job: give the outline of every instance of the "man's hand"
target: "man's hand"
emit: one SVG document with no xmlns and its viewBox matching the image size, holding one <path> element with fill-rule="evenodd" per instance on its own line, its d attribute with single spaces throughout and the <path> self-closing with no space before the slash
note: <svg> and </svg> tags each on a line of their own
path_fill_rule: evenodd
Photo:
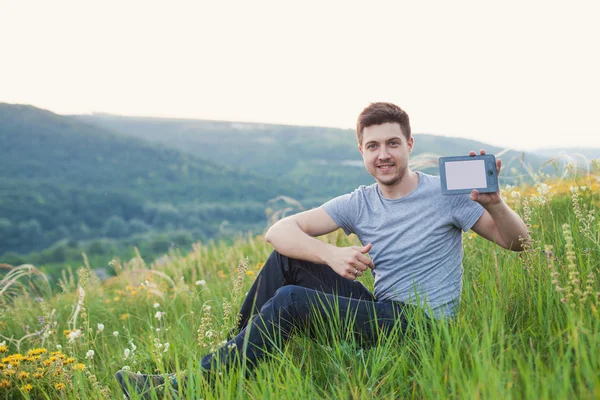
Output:
<svg viewBox="0 0 600 400">
<path fill-rule="evenodd" d="M 372 244 L 370 243 L 362 247 L 355 246 L 347 247 L 335 247 L 326 261 L 326 262 L 333 270 L 344 278 L 354 280 L 358 277 L 360 277 L 367 268 L 374 268 L 374 264 L 372 260 L 365 255 L 371 250 Z"/>
<path fill-rule="evenodd" d="M 493 193 L 479 193 L 479 190 L 473 189 L 470 195 L 470 199 L 479 203 L 485 208 L 492 207 L 502 202 L 499 192 Z M 496 158 L 497 176 L 499 176 L 501 168 L 501 160 Z M 480 155 L 485 155 L 486 153 L 484 149 L 480 149 Z M 469 155 L 474 156 L 476 155 L 475 151 L 470 151 Z"/>
</svg>

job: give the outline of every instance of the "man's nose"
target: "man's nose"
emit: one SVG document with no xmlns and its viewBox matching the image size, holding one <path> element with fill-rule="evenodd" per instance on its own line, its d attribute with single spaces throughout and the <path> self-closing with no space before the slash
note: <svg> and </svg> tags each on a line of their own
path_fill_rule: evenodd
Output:
<svg viewBox="0 0 600 400">
<path fill-rule="evenodd" d="M 378 157 L 380 159 L 388 159 L 389 157 L 389 153 L 387 150 L 386 146 L 381 146 L 380 149 Z"/>
</svg>

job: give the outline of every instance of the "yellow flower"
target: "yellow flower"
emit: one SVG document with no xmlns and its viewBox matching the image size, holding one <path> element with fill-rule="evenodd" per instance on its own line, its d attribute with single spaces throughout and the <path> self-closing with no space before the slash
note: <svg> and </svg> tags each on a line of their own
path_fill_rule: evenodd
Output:
<svg viewBox="0 0 600 400">
<path fill-rule="evenodd" d="M 33 374 L 33 378 L 37 379 L 41 379 L 43 377 L 43 373 L 39 372 L 37 372 Z"/>
<path fill-rule="evenodd" d="M 122 314 L 119 319 L 123 321 L 128 319 L 129 318 L 129 314 L 127 313 L 123 314 Z"/>
<path fill-rule="evenodd" d="M 49 366 L 51 365 L 53 361 L 49 359 L 45 360 L 43 362 L 44 367 L 45 366 Z"/>
<path fill-rule="evenodd" d="M 20 389 L 25 392 L 28 392 L 32 390 L 33 388 L 34 387 L 30 384 L 27 384 L 22 386 L 21 385 Z"/>
<path fill-rule="evenodd" d="M 113 299 L 114 302 L 117 302 L 121 299 L 120 298 L 119 296 L 115 296 Z"/>
<path fill-rule="evenodd" d="M 64 389 L 66 388 L 64 387 L 66 387 L 64 383 L 60 382 L 59 383 L 55 383 L 54 386 L 56 390 L 60 391 Z"/>
<path fill-rule="evenodd" d="M 43 354 L 44 354 L 48 351 L 47 350 L 46 348 L 35 348 L 37 349 L 32 349 L 28 351 L 27 355 L 32 356 Z"/>
<path fill-rule="evenodd" d="M 75 362 L 75 358 L 71 357 L 67 358 L 64 362 L 64 364 L 70 364 Z"/>
<path fill-rule="evenodd" d="M 11 384 L 11 381 L 7 379 L 3 379 L 1 380 L 0 381 L 0 388 L 10 388 Z"/>
<path fill-rule="evenodd" d="M 78 363 L 73 365 L 73 369 L 76 370 L 83 371 L 86 367 L 86 365 L 82 363 Z"/>
<path fill-rule="evenodd" d="M 245 273 L 247 273 L 247 275 L 251 276 L 255 273 L 251 270 L 249 270 Z"/>
<path fill-rule="evenodd" d="M 0 344 L 0 353 L 5 353 L 7 351 L 8 347 L 6 344 L 2 344 L 1 346 Z"/>
<path fill-rule="evenodd" d="M 21 379 L 28 379 L 30 375 L 29 373 L 25 371 L 21 371 L 20 373 L 19 371 L 18 378 Z"/>
</svg>

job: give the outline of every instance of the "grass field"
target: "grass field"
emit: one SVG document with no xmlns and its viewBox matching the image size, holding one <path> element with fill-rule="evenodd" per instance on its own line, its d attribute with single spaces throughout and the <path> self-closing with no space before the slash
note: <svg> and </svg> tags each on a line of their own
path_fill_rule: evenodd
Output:
<svg viewBox="0 0 600 400">
<path fill-rule="evenodd" d="M 217 374 L 212 382 L 196 371 L 200 358 L 220 344 L 233 324 L 243 297 L 272 250 L 262 237 L 242 237 L 234 246 L 198 243 L 189 254 L 172 252 L 149 266 L 140 257 L 110 262 L 118 276 L 100 283 L 83 256 L 81 268 L 65 272 L 58 287 L 49 287 L 34 266 L 6 267 L 0 291 L 0 399 L 23 398 L 77 399 L 84 398 L 122 398 L 113 374 L 124 367 L 147 373 L 181 372 L 191 377 L 190 388 L 181 398 L 226 399 L 380 399 L 415 398 L 440 399 L 547 399 L 600 398 L 600 333 L 599 302 L 600 242 L 597 214 L 599 203 L 598 175 L 569 175 L 561 181 L 539 183 L 532 187 L 514 187 L 504 190 L 506 201 L 525 219 L 532 236 L 524 253 L 508 252 L 470 233 L 464 234 L 464 286 L 460 311 L 453 323 L 435 322 L 428 332 L 418 317 L 410 334 L 389 336 L 370 348 L 360 348 L 348 332 L 336 331 L 336 318 L 322 323 L 320 330 L 336 332 L 328 342 L 316 342 L 301 334 L 269 356 L 252 378 L 246 378 L 244 365 Z M 321 238 L 340 247 L 359 243 L 354 236 L 347 238 L 339 231 Z M 366 275 L 360 279 L 372 289 L 372 276 Z"/>
</svg>

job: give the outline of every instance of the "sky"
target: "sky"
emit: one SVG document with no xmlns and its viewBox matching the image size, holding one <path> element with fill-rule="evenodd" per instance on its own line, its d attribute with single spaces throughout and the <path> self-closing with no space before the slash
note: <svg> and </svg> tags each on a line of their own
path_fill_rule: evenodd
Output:
<svg viewBox="0 0 600 400">
<path fill-rule="evenodd" d="M 475 139 L 489 144 L 519 150 L 555 147 L 600 147 L 600 6 L 598 1 L 368 1 L 185 1 L 60 1 L 0 0 L 0 102 L 29 104 L 61 114 L 85 114 L 103 112 L 124 115 L 191 118 L 348 128 L 354 129 L 358 113 L 371 102 L 390 101 L 409 113 L 413 132 Z"/>
</svg>

